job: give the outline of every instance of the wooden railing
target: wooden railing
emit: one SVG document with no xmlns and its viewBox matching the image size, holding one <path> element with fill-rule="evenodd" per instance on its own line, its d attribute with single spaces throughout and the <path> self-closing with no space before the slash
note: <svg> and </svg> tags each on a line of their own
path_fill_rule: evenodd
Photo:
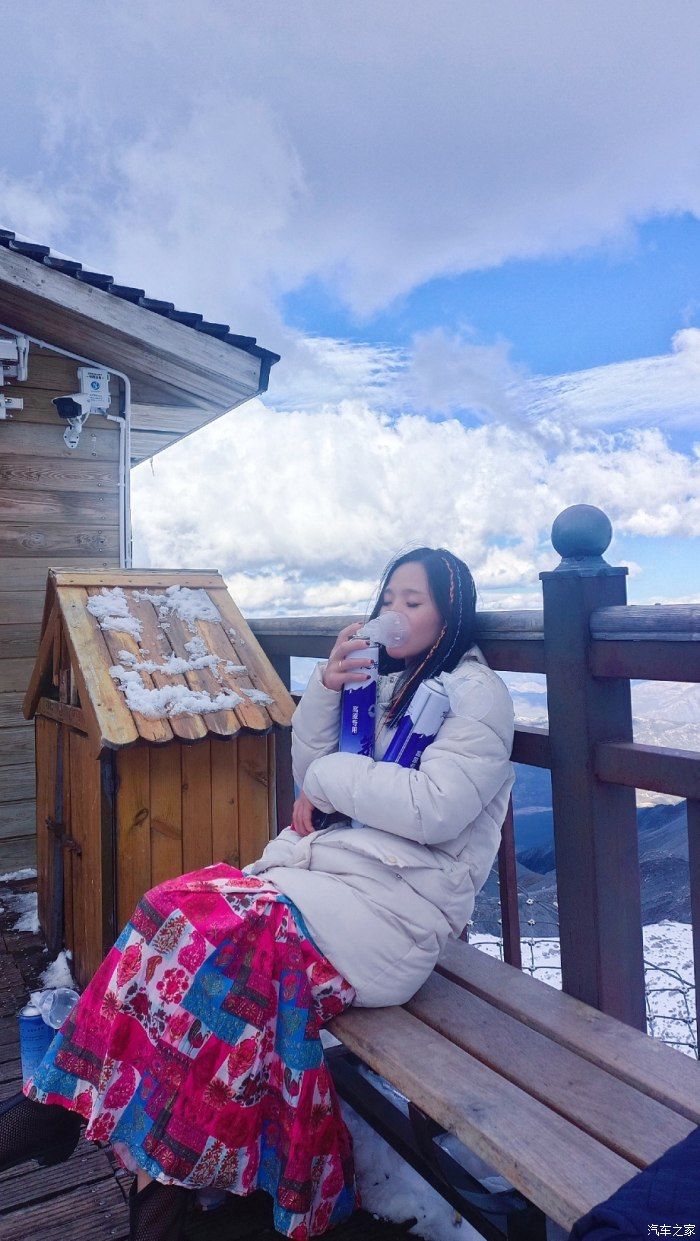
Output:
<svg viewBox="0 0 700 1241">
<path fill-rule="evenodd" d="M 700 997 L 700 752 L 637 744 L 633 741 L 630 678 L 700 682 L 700 606 L 630 606 L 626 604 L 625 568 L 612 567 L 602 558 L 613 532 L 603 512 L 581 504 L 563 512 L 554 523 L 551 540 L 563 559 L 555 571 L 542 573 L 543 610 L 478 612 L 475 638 L 490 666 L 496 670 L 539 673 L 546 675 L 549 729 L 516 725 L 512 761 L 551 770 L 562 980 L 564 991 L 640 1029 L 646 1029 L 640 880 L 635 788 L 686 798 L 696 1006 Z M 251 620 L 252 628 L 288 687 L 291 656 L 327 657 L 340 629 L 360 616 L 327 617 L 291 617 Z M 512 805 L 505 820 L 498 860 L 505 960 L 521 966 L 520 933 Z M 294 795 L 288 734 L 278 738 L 277 784 L 278 828 L 288 823 Z"/>
</svg>

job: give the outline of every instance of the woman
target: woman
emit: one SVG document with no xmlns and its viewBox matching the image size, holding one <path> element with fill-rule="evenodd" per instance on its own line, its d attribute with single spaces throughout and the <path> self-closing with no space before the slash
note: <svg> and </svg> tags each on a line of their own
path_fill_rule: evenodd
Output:
<svg viewBox="0 0 700 1241">
<path fill-rule="evenodd" d="M 348 1005 L 375 1006 L 405 1003 L 428 977 L 447 938 L 461 934 L 496 855 L 512 782 L 513 710 L 508 690 L 473 643 L 476 594 L 469 568 L 447 550 L 419 548 L 396 559 L 386 573 L 371 617 L 389 609 L 403 614 L 409 635 L 380 660 L 374 758 L 337 752 L 342 687 L 368 677 L 369 660 L 347 658 L 365 648 L 356 624 L 342 629 L 327 662 L 318 664 L 293 718 L 292 759 L 299 794 L 288 826 L 243 873 L 222 863 L 160 885 L 146 895 L 22 1095 L 0 1109 L 0 1170 L 33 1155 L 48 1163 L 68 1156 L 78 1142 L 81 1118 L 88 1119 L 87 1138 L 112 1141 L 126 1166 L 138 1173 L 131 1194 L 131 1236 L 141 1240 L 180 1237 L 189 1188 L 213 1184 L 240 1194 L 264 1187 L 273 1195 L 275 1227 L 293 1239 L 319 1235 L 351 1214 L 357 1202 L 350 1139 L 322 1053 L 318 1029 Z M 379 761 L 419 683 L 439 675 L 450 696 L 451 710 L 416 771 Z M 348 816 L 335 825 L 315 832 L 312 820 L 314 809 Z"/>
</svg>

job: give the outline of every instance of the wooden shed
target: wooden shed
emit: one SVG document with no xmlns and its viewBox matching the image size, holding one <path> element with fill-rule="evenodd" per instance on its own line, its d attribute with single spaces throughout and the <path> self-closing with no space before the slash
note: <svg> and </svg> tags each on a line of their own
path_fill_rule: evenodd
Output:
<svg viewBox="0 0 700 1241">
<path fill-rule="evenodd" d="M 53 951 L 63 942 L 72 950 L 75 978 L 85 984 L 144 892 L 158 882 L 221 860 L 241 867 L 261 854 L 274 824 L 275 730 L 289 728 L 294 704 L 217 573 L 155 571 L 50 572 L 39 651 L 24 704 L 25 717 L 35 719 L 37 798 L 36 819 L 40 922 Z"/>
<path fill-rule="evenodd" d="M 254 337 L 236 334 L 224 323 L 213 322 L 86 267 L 5 230 L 0 230 L 0 871 L 33 864 L 34 804 L 33 730 L 26 726 L 20 709 L 39 640 L 47 569 L 56 566 L 103 570 L 130 566 L 129 469 L 267 388 L 270 369 L 279 356 L 257 345 Z M 68 447 L 54 400 L 80 391 L 79 370 L 87 365 L 107 371 L 108 408 L 105 413 L 91 412 L 73 449 Z"/>
</svg>

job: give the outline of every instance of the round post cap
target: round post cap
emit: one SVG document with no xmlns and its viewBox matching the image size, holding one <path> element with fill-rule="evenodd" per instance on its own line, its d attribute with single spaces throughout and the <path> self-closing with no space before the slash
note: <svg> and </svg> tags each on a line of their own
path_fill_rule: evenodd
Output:
<svg viewBox="0 0 700 1241">
<path fill-rule="evenodd" d="M 594 556 L 602 556 L 612 541 L 612 526 L 609 518 L 600 508 L 585 504 L 577 504 L 567 508 L 558 515 L 553 524 L 551 535 L 552 544 L 562 557 L 579 559 Z"/>
<path fill-rule="evenodd" d="M 561 562 L 553 572 L 557 574 L 563 571 L 586 576 L 604 574 L 627 574 L 627 568 L 613 568 L 602 557 L 610 544 L 613 532 L 610 519 L 600 508 L 586 504 L 577 504 L 567 508 L 558 515 L 552 526 L 551 539 L 555 549 L 562 557 Z M 539 574 L 542 579 L 550 576 L 550 571 Z"/>
</svg>

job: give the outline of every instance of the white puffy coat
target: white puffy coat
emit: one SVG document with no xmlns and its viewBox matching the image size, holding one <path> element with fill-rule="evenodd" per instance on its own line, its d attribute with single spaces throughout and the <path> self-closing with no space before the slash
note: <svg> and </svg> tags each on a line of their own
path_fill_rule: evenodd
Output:
<svg viewBox="0 0 700 1241">
<path fill-rule="evenodd" d="M 292 719 L 292 758 L 295 781 L 321 811 L 336 810 L 367 825 L 353 828 L 342 823 L 301 838 L 289 827 L 267 845 L 261 858 L 245 868 L 246 873 L 263 875 L 297 905 L 317 946 L 356 988 L 356 1005 L 369 1007 L 405 1003 L 428 977 L 449 935 L 459 935 L 472 915 L 475 897 L 487 877 L 496 856 L 514 774 L 510 758 L 514 727 L 512 700 L 502 679 L 488 666 L 478 646 L 473 646 L 443 682 L 459 689 L 458 715 L 451 709 L 435 739 L 423 753 L 419 771 L 380 761 L 395 730 L 381 727 L 381 715 L 389 701 L 398 673 L 379 678 L 375 759 L 338 752 L 341 694 L 322 685 L 323 661 L 317 665 Z"/>
</svg>

